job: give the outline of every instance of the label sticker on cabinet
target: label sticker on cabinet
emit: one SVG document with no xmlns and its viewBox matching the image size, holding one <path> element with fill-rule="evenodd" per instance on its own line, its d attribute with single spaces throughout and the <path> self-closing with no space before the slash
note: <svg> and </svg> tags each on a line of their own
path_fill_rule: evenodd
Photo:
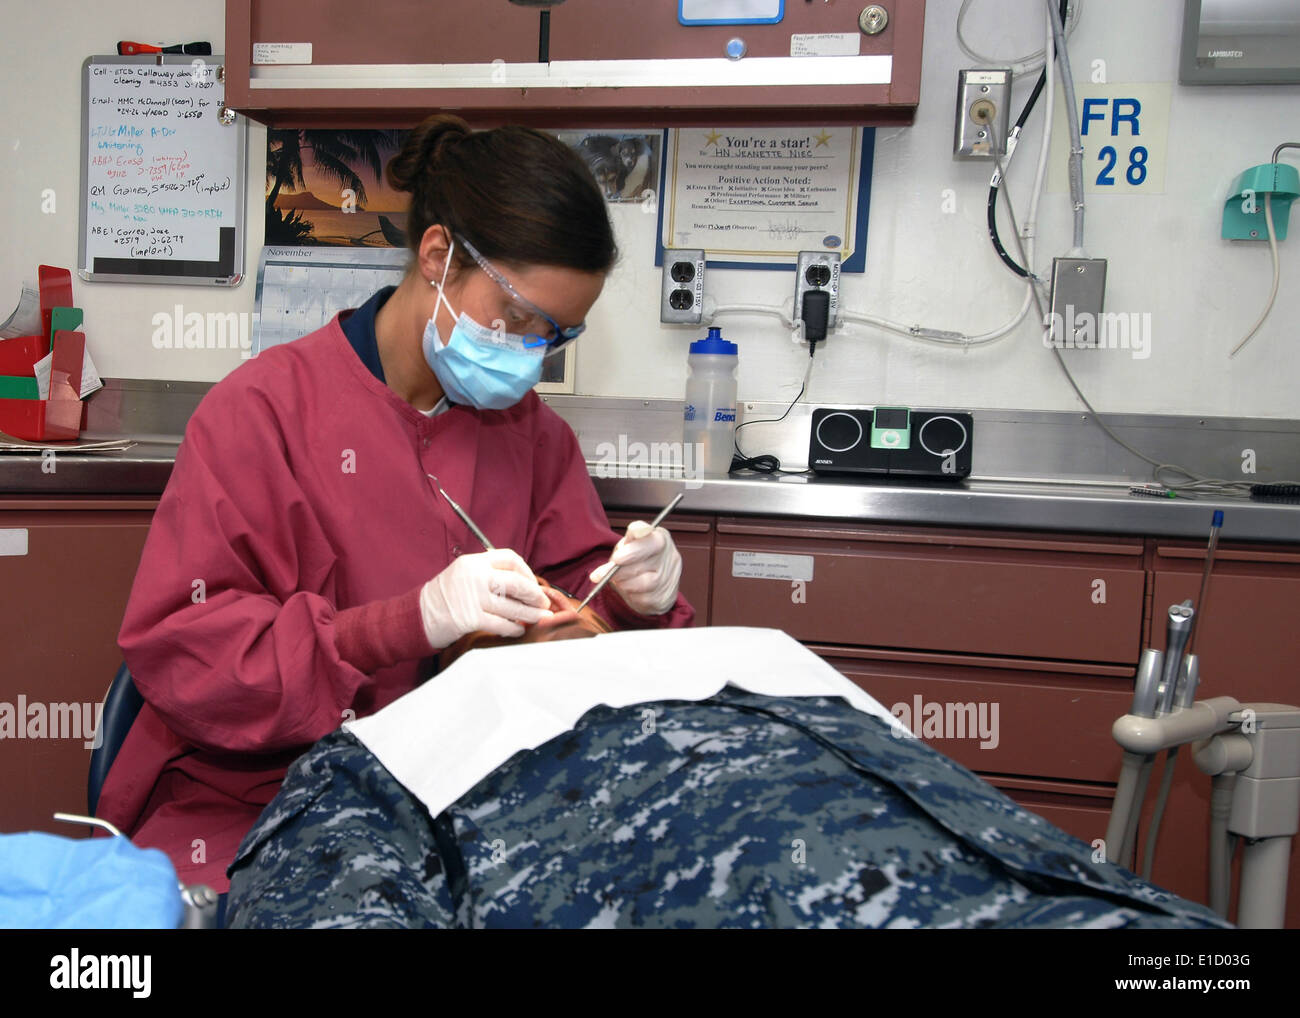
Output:
<svg viewBox="0 0 1300 1018">
<path fill-rule="evenodd" d="M 28 530 L 24 528 L 10 528 L 8 529 L 0 529 L 0 556 L 26 556 L 28 552 Z"/>
<path fill-rule="evenodd" d="M 796 555 L 735 551 L 733 555 L 732 568 L 732 576 L 738 578 L 754 578 L 809 582 L 813 581 L 814 557 L 810 555 Z"/>
<path fill-rule="evenodd" d="M 312 64 L 312 43 L 265 42 L 253 44 L 253 65 L 276 64 Z"/>
<path fill-rule="evenodd" d="M 859 32 L 850 33 L 827 33 L 795 34 L 791 35 L 790 57 L 860 55 L 860 44 L 861 36 Z"/>
</svg>

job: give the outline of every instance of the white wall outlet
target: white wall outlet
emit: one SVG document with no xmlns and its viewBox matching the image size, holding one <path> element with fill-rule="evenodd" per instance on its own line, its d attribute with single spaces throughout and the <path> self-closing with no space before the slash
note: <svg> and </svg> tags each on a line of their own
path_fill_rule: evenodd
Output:
<svg viewBox="0 0 1300 1018">
<path fill-rule="evenodd" d="M 834 328 L 837 322 L 838 300 L 840 280 L 840 252 L 817 251 L 800 251 L 798 256 L 793 316 L 796 323 L 802 319 L 803 299 L 806 292 L 812 290 L 827 290 L 830 296 L 827 329 Z"/>
<path fill-rule="evenodd" d="M 677 324 L 698 324 L 702 322 L 704 289 L 705 253 L 702 249 L 665 249 L 663 255 L 661 306 L 661 322 Z"/>
</svg>

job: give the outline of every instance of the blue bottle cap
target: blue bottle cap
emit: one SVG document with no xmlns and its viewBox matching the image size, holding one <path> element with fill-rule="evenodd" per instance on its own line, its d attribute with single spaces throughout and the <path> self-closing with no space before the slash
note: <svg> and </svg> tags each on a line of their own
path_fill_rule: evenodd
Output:
<svg viewBox="0 0 1300 1018">
<path fill-rule="evenodd" d="M 690 354 L 703 354 L 738 355 L 738 345 L 722 339 L 720 328 L 710 326 L 707 338 L 691 343 L 689 350 Z"/>
</svg>

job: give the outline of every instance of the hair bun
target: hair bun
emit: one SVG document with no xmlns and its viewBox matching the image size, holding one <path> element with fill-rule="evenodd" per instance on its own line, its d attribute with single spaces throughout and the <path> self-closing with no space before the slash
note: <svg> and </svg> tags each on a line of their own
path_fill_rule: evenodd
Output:
<svg viewBox="0 0 1300 1018">
<path fill-rule="evenodd" d="M 509 125 L 476 132 L 457 115 L 432 115 L 409 133 L 400 151 L 387 165 L 386 178 L 394 189 L 411 193 L 405 226 L 407 247 L 418 256 L 429 229 L 435 226 L 471 239 L 485 258 L 519 266 L 544 265 L 604 274 L 613 266 L 617 252 L 602 190 L 582 157 L 556 137 L 532 128 Z M 473 266 L 473 260 L 458 244 L 453 256 L 457 270 Z"/>
<path fill-rule="evenodd" d="M 448 144 L 470 137 L 472 130 L 462 118 L 449 114 L 440 114 L 429 118 L 412 130 L 400 152 L 391 159 L 386 169 L 386 175 L 391 186 L 398 191 L 411 192 L 422 173 L 435 167 L 445 154 Z"/>
</svg>

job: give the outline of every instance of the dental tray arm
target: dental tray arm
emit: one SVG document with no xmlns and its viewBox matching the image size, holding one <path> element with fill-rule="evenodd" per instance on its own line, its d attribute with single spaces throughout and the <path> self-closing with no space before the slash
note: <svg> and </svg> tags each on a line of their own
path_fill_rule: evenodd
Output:
<svg viewBox="0 0 1300 1018">
<path fill-rule="evenodd" d="M 1241 707 L 1237 700 L 1229 697 L 1219 697 L 1197 702 L 1190 707 L 1158 718 L 1147 704 L 1154 704 L 1155 682 L 1161 672 L 1161 655 L 1159 651 L 1146 650 L 1140 666 L 1134 707 L 1143 710 L 1150 709 L 1153 717 L 1131 713 L 1118 718 L 1112 728 L 1112 735 L 1124 751 L 1122 770 L 1106 834 L 1107 855 L 1112 861 L 1130 868 L 1134 848 L 1136 826 L 1145 800 L 1145 792 L 1155 757 L 1160 751 L 1232 730 L 1234 726 L 1228 718 Z"/>
</svg>

